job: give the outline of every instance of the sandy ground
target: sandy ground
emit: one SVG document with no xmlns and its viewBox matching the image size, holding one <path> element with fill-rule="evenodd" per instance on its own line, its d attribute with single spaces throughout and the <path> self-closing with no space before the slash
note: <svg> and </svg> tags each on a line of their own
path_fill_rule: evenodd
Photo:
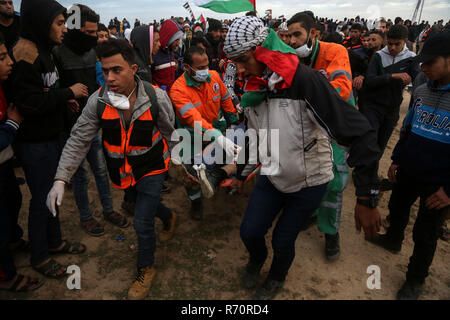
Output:
<svg viewBox="0 0 450 320">
<path fill-rule="evenodd" d="M 178 183 L 170 183 L 173 192 L 163 197 L 164 203 L 178 213 L 179 219 L 175 237 L 168 243 L 157 243 L 156 262 L 157 276 L 148 298 L 157 300 L 176 299 L 229 299 L 234 300 L 251 299 L 253 292 L 242 289 L 239 283 L 239 275 L 247 261 L 247 254 L 239 236 L 239 227 L 254 182 L 248 185 L 243 195 L 229 196 L 223 189 L 212 201 L 205 201 L 205 219 L 200 222 L 191 221 L 189 214 L 190 205 L 184 190 Z M 365 241 L 362 234 L 358 235 L 355 230 L 353 212 L 355 201 L 353 184 L 345 192 L 341 238 L 342 253 L 340 259 L 332 263 L 327 262 L 324 255 L 324 237 L 315 226 L 300 234 L 296 243 L 296 257 L 289 274 L 284 288 L 277 298 L 284 300 L 319 299 L 347 299 L 366 300 L 393 299 L 404 280 L 407 265 L 413 249 L 412 230 L 418 207 L 413 208 L 402 253 L 394 255 Z M 126 299 L 128 289 L 135 276 L 136 268 L 136 252 L 129 247 L 136 244 L 136 236 L 132 226 L 124 230 L 106 224 L 106 234 L 100 238 L 88 237 L 79 226 L 79 219 L 72 192 L 68 190 L 61 211 L 61 221 L 63 237 L 72 240 L 80 240 L 87 245 L 88 251 L 82 256 L 59 256 L 57 261 L 81 267 L 81 290 L 67 290 L 66 280 L 47 280 L 44 286 L 35 292 L 27 294 L 12 294 L 0 292 L 0 299 L 83 299 L 87 300 L 108 299 Z M 450 299 L 449 243 L 439 241 L 431 271 L 424 290 L 423 299 Z M 381 290 L 368 290 L 366 283 L 368 278 L 367 267 L 375 264 L 381 268 Z M 381 175 L 387 176 L 390 154 L 399 138 L 400 121 L 381 163 Z M 20 253 L 15 259 L 20 272 L 29 275 L 37 275 L 29 266 L 29 256 Z M 24 197 L 20 223 L 26 231 L 28 206 L 30 195 L 27 186 L 21 186 Z M 92 177 L 89 194 L 93 211 L 101 219 L 101 206 L 98 199 L 94 182 Z M 113 189 L 115 209 L 119 210 L 122 198 L 122 192 Z M 383 216 L 387 215 L 387 204 L 390 194 L 385 194 L 379 209 Z M 402 120 L 407 112 L 408 95 L 402 109 Z M 269 267 L 268 262 L 263 269 L 263 276 L 267 274 Z M 127 239 L 123 242 L 115 241 L 118 236 L 123 236 Z M 162 224 L 157 220 L 157 231 L 161 230 Z M 19 169 L 18 176 L 24 176 Z"/>
</svg>

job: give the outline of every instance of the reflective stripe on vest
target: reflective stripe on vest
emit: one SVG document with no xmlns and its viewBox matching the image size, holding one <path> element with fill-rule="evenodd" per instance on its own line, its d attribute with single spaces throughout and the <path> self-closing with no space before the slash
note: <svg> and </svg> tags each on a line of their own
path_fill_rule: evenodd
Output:
<svg viewBox="0 0 450 320">
<path fill-rule="evenodd" d="M 123 126 L 117 109 L 110 106 L 106 105 L 100 120 L 100 126 L 102 129 L 102 135 L 104 151 L 110 177 L 114 186 L 119 189 L 126 189 L 133 186 L 143 178 L 150 175 L 155 175 L 163 173 L 167 171 L 170 158 L 168 147 L 160 132 L 155 128 L 150 109 L 146 110 L 140 117 L 132 122 L 130 127 L 127 132 Z"/>
</svg>

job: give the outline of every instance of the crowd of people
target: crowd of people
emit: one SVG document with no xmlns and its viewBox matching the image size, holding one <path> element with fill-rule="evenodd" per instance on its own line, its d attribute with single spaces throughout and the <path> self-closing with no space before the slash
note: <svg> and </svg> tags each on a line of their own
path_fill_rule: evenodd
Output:
<svg viewBox="0 0 450 320">
<path fill-rule="evenodd" d="M 241 275 L 242 287 L 255 290 L 255 300 L 273 299 L 283 286 L 295 256 L 295 242 L 299 233 L 317 221 L 319 230 L 325 234 L 325 256 L 332 262 L 340 256 L 340 226 L 344 191 L 352 173 L 356 191 L 355 221 L 357 230 L 364 231 L 366 240 L 391 252 L 400 253 L 412 206 L 419 197 L 420 205 L 413 231 L 414 247 L 404 284 L 397 293 L 397 299 L 419 299 L 440 238 L 448 241 L 447 223 L 450 199 L 450 22 L 422 23 L 381 18 L 373 24 L 359 17 L 342 21 L 316 17 L 312 11 L 299 12 L 289 19 L 258 18 L 255 11 L 233 20 L 208 19 L 205 23 L 176 17 L 143 25 L 137 18 L 133 29 L 127 20 L 112 19 L 107 26 L 100 22 L 100 16 L 90 8 L 80 3 L 81 25 L 77 28 L 66 29 L 67 10 L 54 0 L 22 0 L 20 15 L 15 13 L 12 1 L 0 1 L 0 246 L 0 290 L 23 293 L 43 286 L 43 280 L 19 274 L 14 263 L 14 252 L 29 251 L 32 268 L 44 277 L 58 279 L 66 277 L 66 267 L 53 258 L 55 254 L 84 254 L 88 248 L 82 243 L 64 240 L 59 221 L 59 213 L 66 189 L 70 186 L 79 212 L 80 227 L 92 237 L 105 235 L 104 225 L 92 215 L 88 193 L 89 176 L 94 176 L 105 222 L 120 228 L 129 228 L 131 215 L 138 242 L 137 275 L 128 292 L 128 298 L 139 300 L 147 297 L 156 274 L 154 257 L 156 248 L 155 216 L 165 225 L 158 236 L 160 241 L 169 241 L 175 233 L 179 213 L 169 209 L 161 200 L 161 194 L 172 192 L 166 184 L 169 169 L 182 184 L 191 203 L 190 215 L 195 221 L 203 218 L 203 198 L 213 198 L 225 180 L 229 189 L 241 192 L 248 180 L 257 179 L 242 220 L 240 235 L 250 257 Z M 379 177 L 378 165 L 400 117 L 400 109 L 407 86 L 412 93 L 409 111 L 403 125 L 402 134 L 392 154 L 392 164 L 387 178 Z M 15 169 L 22 166 L 31 196 L 28 219 L 28 241 L 24 240 L 18 218 L 22 205 L 22 197 Z M 272 238 L 273 256 L 269 273 L 263 284 L 258 286 L 260 272 L 268 257 L 265 235 L 276 220 Z M 392 190 L 388 215 L 383 221 L 377 207 L 381 193 Z M 182 157 L 175 153 L 182 132 L 187 132 L 193 144 Z M 259 141 L 234 139 L 230 134 L 249 129 L 256 131 Z M 121 213 L 114 205 L 109 185 L 124 191 Z M 227 160 L 208 163 L 206 155 L 212 147 Z M 277 131 L 279 140 L 273 143 L 271 131 Z M 275 159 L 278 165 L 275 171 L 269 166 Z M 201 146 L 194 144 L 200 136 Z"/>
</svg>

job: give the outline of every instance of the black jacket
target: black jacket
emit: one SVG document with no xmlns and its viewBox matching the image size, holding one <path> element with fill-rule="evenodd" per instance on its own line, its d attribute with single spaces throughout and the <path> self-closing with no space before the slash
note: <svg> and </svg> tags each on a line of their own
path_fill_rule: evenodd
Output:
<svg viewBox="0 0 450 320">
<path fill-rule="evenodd" d="M 60 89 L 59 75 L 51 53 L 52 45 L 49 39 L 50 26 L 59 14 L 65 13 L 66 9 L 54 0 L 23 0 L 21 6 L 21 37 L 13 49 L 13 58 L 15 62 L 13 73 L 11 77 L 14 102 L 23 116 L 24 120 L 18 133 L 18 139 L 22 141 L 41 142 L 52 140 L 59 138 L 64 128 L 64 115 L 67 101 L 74 98 L 73 92 L 69 88 Z"/>
<path fill-rule="evenodd" d="M 220 56 L 220 52 L 219 48 L 220 44 L 220 41 L 215 41 L 211 38 L 210 34 L 207 34 L 205 38 L 208 42 L 207 53 L 209 60 L 209 69 L 215 71 L 220 72 L 219 68 Z"/>
<path fill-rule="evenodd" d="M 61 87 L 67 88 L 77 83 L 81 83 L 88 86 L 89 96 L 99 89 L 96 79 L 96 64 L 97 60 L 96 53 L 94 48 L 97 43 L 97 38 L 89 36 L 78 30 L 74 29 L 68 32 L 62 45 L 56 46 L 53 50 L 53 55 L 60 77 L 60 83 Z M 66 119 L 67 129 L 70 130 L 80 115 L 89 98 L 76 99 L 80 106 L 80 110 L 77 114 L 66 109 L 67 114 Z"/>
<path fill-rule="evenodd" d="M 414 61 L 415 54 L 407 49 L 405 45 L 405 49 L 398 55 L 394 57 L 389 54 L 387 47 L 375 53 L 369 65 L 364 82 L 365 90 L 365 103 L 369 104 L 373 104 L 397 110 L 400 106 L 403 100 L 403 91 L 405 87 L 402 81 L 397 79 L 392 79 L 392 74 L 397 73 L 408 73 L 411 77 L 413 81 L 420 71 L 418 63 Z"/>
<path fill-rule="evenodd" d="M 151 63 L 150 58 L 150 31 L 148 26 L 144 25 L 136 28 L 132 32 L 130 37 L 135 53 L 135 61 L 139 68 L 137 74 L 142 80 L 152 83 Z"/>
</svg>

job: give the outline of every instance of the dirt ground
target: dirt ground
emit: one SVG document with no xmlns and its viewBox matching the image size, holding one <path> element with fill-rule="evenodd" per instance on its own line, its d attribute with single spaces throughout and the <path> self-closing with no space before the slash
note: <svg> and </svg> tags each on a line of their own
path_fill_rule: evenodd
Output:
<svg viewBox="0 0 450 320">
<path fill-rule="evenodd" d="M 242 289 L 239 283 L 239 275 L 247 261 L 247 254 L 239 236 L 239 226 L 254 183 L 248 185 L 243 195 L 229 196 L 223 189 L 213 200 L 205 201 L 204 221 L 193 222 L 189 215 L 190 204 L 183 188 L 177 182 L 169 184 L 173 191 L 163 197 L 164 203 L 179 214 L 179 220 L 176 235 L 169 243 L 157 243 L 156 268 L 158 273 L 148 299 L 161 300 L 196 299 L 233 300 L 251 299 L 253 292 Z M 324 237 L 314 226 L 299 235 L 296 244 L 296 257 L 289 274 L 284 288 L 277 298 L 282 300 L 323 299 L 368 300 L 393 299 L 404 280 L 408 262 L 413 249 L 412 230 L 418 207 L 413 208 L 402 253 L 394 255 L 365 241 L 362 234 L 358 235 L 355 230 L 353 211 L 355 203 L 354 188 L 351 184 L 345 192 L 341 236 L 341 257 L 337 262 L 327 263 L 324 254 Z M 81 240 L 89 248 L 83 256 L 60 256 L 57 261 L 71 265 L 78 265 L 81 269 L 81 290 L 67 290 L 66 280 L 48 280 L 38 291 L 27 294 L 6 294 L 0 291 L 0 299 L 16 299 L 119 300 L 126 299 L 128 289 L 135 276 L 136 268 L 136 252 L 129 248 L 136 245 L 136 236 L 132 226 L 124 230 L 106 224 L 106 235 L 97 239 L 86 235 L 79 226 L 79 219 L 72 192 L 68 191 L 65 197 L 60 217 L 64 239 Z M 431 271 L 424 289 L 423 299 L 450 299 L 450 281 L 449 262 L 450 244 L 439 241 Z M 369 276 L 366 272 L 370 265 L 378 265 L 381 270 L 381 290 L 367 290 L 366 282 Z M 387 176 L 392 150 L 399 137 L 400 121 L 380 165 L 381 175 Z M 91 178 L 89 194 L 93 211 L 101 219 L 101 207 L 97 194 L 94 179 Z M 28 205 L 30 196 L 27 186 L 21 186 L 24 198 L 19 224 L 26 230 Z M 25 254 L 18 254 L 16 261 L 20 273 L 38 276 L 29 266 L 29 257 Z M 122 191 L 112 190 L 116 210 L 120 210 Z M 383 216 L 388 215 L 387 204 L 390 194 L 386 193 L 381 202 L 380 209 Z M 408 94 L 401 110 L 402 120 L 407 113 Z M 267 274 L 269 267 L 268 262 L 263 269 L 263 277 Z M 119 242 L 115 239 L 119 236 L 125 236 L 125 241 Z M 157 220 L 157 231 L 161 230 L 162 224 Z M 24 177 L 19 169 L 16 175 Z M 267 241 L 270 243 L 270 232 Z"/>
</svg>

